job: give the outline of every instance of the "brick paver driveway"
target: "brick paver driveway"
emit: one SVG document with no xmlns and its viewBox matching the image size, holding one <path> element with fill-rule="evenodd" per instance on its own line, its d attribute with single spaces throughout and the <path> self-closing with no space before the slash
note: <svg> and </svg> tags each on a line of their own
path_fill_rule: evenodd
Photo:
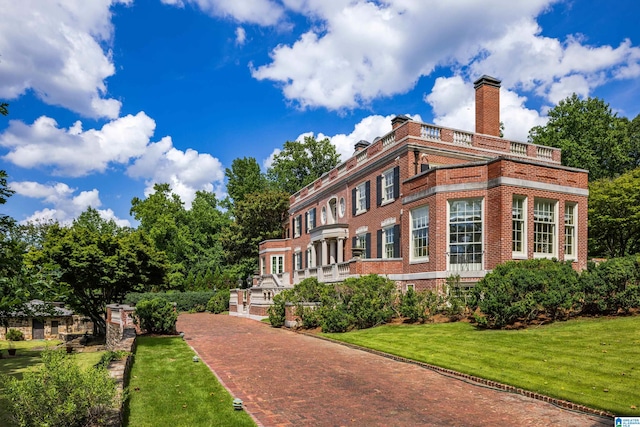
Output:
<svg viewBox="0 0 640 427">
<path fill-rule="evenodd" d="M 201 314 L 181 314 L 177 326 L 179 331 L 184 331 L 187 341 L 218 376 L 234 397 L 242 398 L 247 409 L 263 426 L 581 426 L 613 426 L 612 420 L 568 411 L 544 402 L 467 383 L 426 369 L 282 329 L 276 329 L 260 322 L 223 315 Z"/>
</svg>

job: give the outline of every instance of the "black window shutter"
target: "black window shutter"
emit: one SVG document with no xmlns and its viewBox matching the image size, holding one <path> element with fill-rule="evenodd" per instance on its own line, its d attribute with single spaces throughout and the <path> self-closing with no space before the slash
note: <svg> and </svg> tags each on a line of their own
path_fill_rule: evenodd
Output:
<svg viewBox="0 0 640 427">
<path fill-rule="evenodd" d="M 383 237 L 383 230 L 381 229 L 379 230 L 377 230 L 377 258 L 383 258 L 383 254 L 382 251 L 383 245 L 382 241 Z"/>
<path fill-rule="evenodd" d="M 357 188 L 353 188 L 355 189 L 352 189 L 352 215 L 355 216 L 356 214 L 356 204 Z"/>
<path fill-rule="evenodd" d="M 429 169 L 429 164 L 421 164 L 421 172 L 423 172 Z"/>
<path fill-rule="evenodd" d="M 376 178 L 376 206 L 380 206 L 382 202 L 382 176 L 378 175 Z"/>
<path fill-rule="evenodd" d="M 307 212 L 305 212 L 305 233 L 309 234 L 309 223 L 308 219 L 309 213 Z"/>
<path fill-rule="evenodd" d="M 365 237 L 366 254 L 365 257 L 366 259 L 370 259 L 371 257 L 371 233 L 367 233 Z"/>
<path fill-rule="evenodd" d="M 292 271 L 295 271 L 297 268 L 296 261 L 295 263 L 296 259 L 296 254 L 294 254 L 296 253 L 292 254 Z"/>
<path fill-rule="evenodd" d="M 316 208 L 313 208 L 312 211 L 313 212 L 312 221 L 311 227 L 314 228 L 316 227 Z"/>
<path fill-rule="evenodd" d="M 357 241 L 357 237 L 353 237 L 352 240 L 352 249 L 356 247 Z"/>
<path fill-rule="evenodd" d="M 396 199 L 399 197 L 400 183 L 400 171 L 399 166 L 396 166 L 393 171 L 393 189 L 394 199 Z"/>
<path fill-rule="evenodd" d="M 366 206 L 366 210 L 369 210 L 370 208 L 370 181 L 367 181 L 365 185 Z"/>
<path fill-rule="evenodd" d="M 308 268 L 308 264 L 309 260 L 308 259 L 309 252 L 308 250 L 304 252 L 304 267 L 305 269 Z"/>
<path fill-rule="evenodd" d="M 295 237 L 296 227 L 295 229 L 296 217 L 293 217 L 292 220 L 292 224 L 291 235 Z"/>
<path fill-rule="evenodd" d="M 400 250 L 400 225 L 396 224 L 393 229 L 394 236 L 393 234 L 394 242 L 393 257 L 395 258 L 399 258 L 401 257 Z"/>
</svg>

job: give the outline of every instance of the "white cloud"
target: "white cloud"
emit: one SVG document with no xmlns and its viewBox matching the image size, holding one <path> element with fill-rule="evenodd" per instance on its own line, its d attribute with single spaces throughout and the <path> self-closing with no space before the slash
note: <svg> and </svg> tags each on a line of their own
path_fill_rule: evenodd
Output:
<svg viewBox="0 0 640 427">
<path fill-rule="evenodd" d="M 236 44 L 240 46 L 244 45 L 246 41 L 246 31 L 241 27 L 237 27 L 235 31 L 236 37 Z"/>
<path fill-rule="evenodd" d="M 556 102 L 559 96 L 575 89 L 584 94 L 612 79 L 628 79 L 640 76 L 640 48 L 632 46 L 629 40 L 622 41 L 619 46 L 588 46 L 580 36 L 568 36 L 564 41 L 542 36 L 536 18 L 558 0 L 535 0 L 523 2 L 511 2 L 507 8 L 502 0 L 470 2 L 390 0 L 383 2 L 304 0 L 283 0 L 290 11 L 304 15 L 312 21 L 312 27 L 291 45 L 279 45 L 270 53 L 271 61 L 261 66 L 250 66 L 253 77 L 259 80 L 272 80 L 281 86 L 285 97 L 302 108 L 323 107 L 332 110 L 350 109 L 365 106 L 372 100 L 407 92 L 414 87 L 420 77 L 430 75 L 437 66 L 458 68 L 470 81 L 485 73 L 501 78 L 506 89 L 532 91 L 549 102 Z"/>
<path fill-rule="evenodd" d="M 144 154 L 137 159 L 127 170 L 128 175 L 135 178 L 145 178 L 147 187 L 144 194 L 148 195 L 152 193 L 154 184 L 159 183 L 169 183 L 173 192 L 180 196 L 188 209 L 195 197 L 196 191 L 201 190 L 215 193 L 218 198 L 223 197 L 224 168 L 218 159 L 206 153 L 199 153 L 195 150 L 189 149 L 182 151 L 175 148 L 170 137 L 164 137 L 160 141 L 150 144 Z"/>
<path fill-rule="evenodd" d="M 118 118 L 121 101 L 109 98 L 105 80 L 115 73 L 110 52 L 102 47 L 111 43 L 113 35 L 111 6 L 117 3 L 129 4 L 133 0 L 69 0 L 65 1 L 25 0 L 14 2 L 3 2 L 0 18 L 0 99 L 10 100 L 18 97 L 31 89 L 46 103 L 67 108 L 89 117 Z"/>
<path fill-rule="evenodd" d="M 329 136 L 322 133 L 316 134 L 312 131 L 300 134 L 295 140 L 302 142 L 305 137 L 316 137 L 317 140 L 328 138 L 332 144 L 336 147 L 336 151 L 340 155 L 341 161 L 345 161 L 354 155 L 354 144 L 361 140 L 372 143 L 376 137 L 381 137 L 391 131 L 391 121 L 396 115 L 383 116 L 379 115 L 372 115 L 364 118 L 358 123 L 354 127 L 353 131 L 349 134 L 337 134 L 333 136 Z M 267 169 L 271 166 L 275 155 L 281 152 L 277 147 L 262 163 L 264 168 Z M 417 121 L 422 121 L 421 115 L 415 115 L 405 114 L 409 117 Z"/>
<path fill-rule="evenodd" d="M 96 172 L 104 172 L 110 164 L 127 164 L 131 158 L 138 157 L 144 153 L 155 128 L 155 121 L 141 112 L 134 116 L 128 115 L 109 122 L 100 129 L 82 130 L 82 123 L 78 121 L 68 129 L 59 128 L 56 121 L 49 117 L 41 116 L 31 126 L 16 120 L 10 121 L 9 127 L 0 136 L 0 146 L 9 148 L 10 152 L 3 158 L 23 168 L 31 168 L 45 166 L 54 168 L 54 174 L 77 177 Z"/>
<path fill-rule="evenodd" d="M 111 209 L 99 209 L 102 203 L 99 197 L 99 191 L 95 189 L 88 191 L 82 191 L 75 196 L 77 189 L 70 188 L 67 184 L 58 182 L 46 185 L 31 181 L 23 181 L 21 182 L 11 182 L 10 186 L 16 193 L 25 197 L 40 199 L 45 204 L 54 206 L 51 208 L 47 208 L 37 211 L 22 222 L 53 221 L 57 221 L 63 224 L 69 224 L 89 207 L 96 209 L 102 218 L 109 220 L 113 219 L 119 226 L 131 226 L 130 222 L 125 219 L 119 219 Z"/>
<path fill-rule="evenodd" d="M 460 75 L 448 78 L 437 78 L 430 94 L 424 98 L 432 107 L 434 112 L 434 123 L 441 126 L 473 132 L 475 131 L 475 91 L 472 82 L 465 82 Z M 505 126 L 504 134 L 505 138 L 518 141 L 526 141 L 529 130 L 534 126 L 546 124 L 547 118 L 541 116 L 536 110 L 528 109 L 525 105 L 527 99 L 512 91 L 502 88 L 500 94 L 500 117 Z"/>
<path fill-rule="evenodd" d="M 277 2 L 268 0 L 244 0 L 240 1 L 236 0 L 160 0 L 165 4 L 181 7 L 183 7 L 187 4 L 195 5 L 208 15 L 234 19 L 239 22 L 243 22 L 261 25 L 265 26 L 278 24 L 283 15 L 283 9 Z"/>
</svg>

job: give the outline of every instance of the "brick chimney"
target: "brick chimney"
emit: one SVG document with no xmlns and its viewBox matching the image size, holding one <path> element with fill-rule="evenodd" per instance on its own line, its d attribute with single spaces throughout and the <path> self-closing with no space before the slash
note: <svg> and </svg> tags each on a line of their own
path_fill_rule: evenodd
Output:
<svg viewBox="0 0 640 427">
<path fill-rule="evenodd" d="M 354 150 L 354 155 L 359 152 L 363 150 L 369 146 L 370 144 L 368 141 L 364 140 L 359 140 L 354 146 L 355 152 Z"/>
<path fill-rule="evenodd" d="M 500 87 L 501 81 L 493 77 L 484 75 L 474 82 L 476 97 L 476 133 L 485 134 L 500 137 Z"/>
<path fill-rule="evenodd" d="M 398 127 L 410 120 L 410 118 L 404 115 L 398 115 L 391 120 L 392 128 L 394 130 Z"/>
</svg>

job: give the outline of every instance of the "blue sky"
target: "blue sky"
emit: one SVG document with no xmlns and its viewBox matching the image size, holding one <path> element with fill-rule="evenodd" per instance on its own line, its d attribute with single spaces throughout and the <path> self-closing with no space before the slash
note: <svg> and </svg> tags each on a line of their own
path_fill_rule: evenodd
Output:
<svg viewBox="0 0 640 427">
<path fill-rule="evenodd" d="M 168 182 L 188 207 L 196 190 L 214 191 L 220 198 L 225 196 L 224 170 L 236 157 L 255 157 L 264 168 L 283 143 L 310 134 L 329 138 L 346 160 L 357 140 L 370 140 L 390 130 L 390 117 L 405 113 L 425 122 L 474 131 L 472 82 L 483 73 L 502 79 L 501 114 L 507 138 L 525 141 L 530 127 L 545 123 L 548 109 L 572 93 L 603 98 L 618 114 L 632 118 L 640 113 L 640 3 L 630 0 L 610 2 L 604 8 L 601 1 L 504 0 L 389 0 L 385 1 L 333 0 L 26 0 L 3 2 L 0 18 L 0 100 L 10 103 L 10 116 L 0 118 L 0 169 L 7 170 L 11 187 L 17 193 L 0 209 L 20 221 L 51 218 L 66 223 L 90 206 L 123 224 L 136 225 L 129 213 L 131 198 L 147 195 L 155 183 Z"/>
</svg>

